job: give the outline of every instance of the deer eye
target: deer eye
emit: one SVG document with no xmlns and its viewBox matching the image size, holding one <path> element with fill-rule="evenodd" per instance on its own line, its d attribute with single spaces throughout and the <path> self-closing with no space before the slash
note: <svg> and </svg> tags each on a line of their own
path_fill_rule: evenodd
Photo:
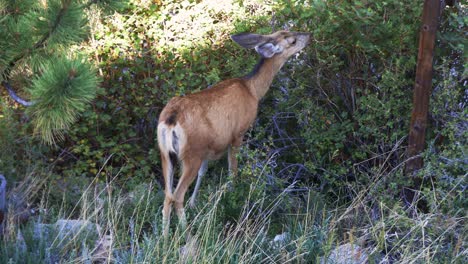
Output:
<svg viewBox="0 0 468 264">
<path fill-rule="evenodd" d="M 297 44 L 296 43 L 296 39 L 292 39 L 294 40 L 290 43 L 293 45 Z"/>
</svg>

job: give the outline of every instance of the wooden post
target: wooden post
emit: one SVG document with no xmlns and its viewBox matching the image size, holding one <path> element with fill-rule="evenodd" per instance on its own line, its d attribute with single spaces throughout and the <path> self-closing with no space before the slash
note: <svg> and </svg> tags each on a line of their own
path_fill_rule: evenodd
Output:
<svg viewBox="0 0 468 264">
<path fill-rule="evenodd" d="M 413 100 L 413 105 L 408 142 L 407 157 L 410 158 L 406 164 L 405 169 L 405 174 L 412 177 L 412 186 L 403 188 L 402 192 L 404 201 L 408 207 L 413 208 L 413 206 L 418 199 L 417 191 L 420 187 L 422 180 L 414 175 L 423 165 L 423 158 L 417 156 L 424 150 L 425 144 L 425 135 L 427 124 L 429 104 L 429 100 L 431 91 L 432 77 L 432 65 L 436 35 L 441 7 L 441 0 L 425 0 L 424 3 L 422 18 L 422 25 L 420 29 L 418 57 L 417 61 Z"/>
<path fill-rule="evenodd" d="M 413 177 L 413 185 L 411 188 L 403 187 L 403 197 L 407 205 L 412 205 L 417 199 L 415 191 L 420 188 L 421 183 L 421 179 L 413 176 L 416 172 L 423 167 L 423 159 L 417 155 L 423 152 L 425 145 L 425 135 L 427 124 L 429 105 L 429 100 L 431 92 L 433 60 L 434 50 L 437 30 L 439 22 L 439 18 L 442 9 L 447 4 L 452 6 L 457 2 L 454 0 L 446 2 L 442 0 L 425 0 L 424 3 L 422 18 L 422 25 L 420 31 L 418 57 L 416 69 L 416 74 L 413 99 L 413 105 L 408 142 L 407 157 L 410 158 L 406 164 L 405 169 L 405 174 Z"/>
<path fill-rule="evenodd" d="M 422 167 L 423 161 L 421 157 L 414 157 L 424 151 L 425 141 L 425 134 L 427 123 L 429 104 L 429 100 L 431 92 L 432 74 L 432 66 L 434 50 L 436 35 L 439 19 L 441 4 L 440 0 L 425 0 L 424 5 L 422 19 L 422 25 L 420 31 L 419 48 L 414 89 L 413 102 L 413 106 L 408 143 L 407 157 L 414 158 L 408 161 L 406 165 L 406 172 L 410 174 Z"/>
</svg>

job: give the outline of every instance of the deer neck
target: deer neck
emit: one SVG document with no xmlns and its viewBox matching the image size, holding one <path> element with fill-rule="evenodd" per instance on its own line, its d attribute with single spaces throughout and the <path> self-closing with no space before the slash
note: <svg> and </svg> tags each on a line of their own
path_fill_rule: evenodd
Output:
<svg viewBox="0 0 468 264">
<path fill-rule="evenodd" d="M 259 100 L 266 94 L 269 89 L 273 79 L 283 65 L 284 61 L 280 59 L 274 57 L 272 58 L 262 58 L 254 69 L 251 74 L 246 77 L 246 82 L 249 89 L 254 96 Z"/>
</svg>

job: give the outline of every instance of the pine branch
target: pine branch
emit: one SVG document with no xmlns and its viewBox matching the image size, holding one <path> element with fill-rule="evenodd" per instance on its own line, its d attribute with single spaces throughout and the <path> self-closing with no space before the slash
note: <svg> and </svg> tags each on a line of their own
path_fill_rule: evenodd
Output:
<svg viewBox="0 0 468 264">
<path fill-rule="evenodd" d="M 42 70 L 43 74 L 32 81 L 30 90 L 32 100 L 36 101 L 33 106 L 26 108 L 26 112 L 30 117 L 31 115 L 35 130 L 45 142 L 52 144 L 58 139 L 63 139 L 63 134 L 85 109 L 94 98 L 96 94 L 96 90 L 99 80 L 92 64 L 87 63 L 78 58 L 69 59 L 65 57 L 51 57 L 42 66 Z"/>
<path fill-rule="evenodd" d="M 49 32 L 43 36 L 40 40 L 33 45 L 33 47 L 27 50 L 23 53 L 13 58 L 12 60 L 5 69 L 2 74 L 3 80 L 2 84 L 7 90 L 10 96 L 17 102 L 25 106 L 29 106 L 33 104 L 33 102 L 29 102 L 22 99 L 18 96 L 16 94 L 13 90 L 9 84 L 10 78 L 10 74 L 12 70 L 15 66 L 18 61 L 19 61 L 27 55 L 38 49 L 42 47 L 45 43 L 56 30 L 69 6 L 72 1 L 62 1 L 63 5 L 57 17 L 53 26 Z"/>
<path fill-rule="evenodd" d="M 33 50 L 38 49 L 42 46 L 44 45 L 44 44 L 56 30 L 62 19 L 62 18 L 67 10 L 70 3 L 70 1 L 62 1 L 64 4 L 60 10 L 55 22 L 53 26 L 49 32 L 45 35 L 44 35 L 42 39 L 37 42 L 32 48 Z"/>
<path fill-rule="evenodd" d="M 7 90 L 11 98 L 15 100 L 18 103 L 24 106 L 30 106 L 34 104 L 34 102 L 28 101 L 25 100 L 19 97 L 14 91 L 8 82 L 4 81 L 3 80 L 2 84 Z"/>
<path fill-rule="evenodd" d="M 3 74 L 4 78 L 4 80 L 9 80 L 9 75 L 12 69 L 16 64 L 17 62 L 33 51 L 42 47 L 49 37 L 54 33 L 58 26 L 70 3 L 69 1 L 66 1 L 64 6 L 61 8 L 54 24 L 50 31 L 46 34 L 37 42 L 33 45 L 33 47 L 25 51 L 24 53 L 20 54 L 14 58 L 12 60 L 2 74 Z"/>
</svg>

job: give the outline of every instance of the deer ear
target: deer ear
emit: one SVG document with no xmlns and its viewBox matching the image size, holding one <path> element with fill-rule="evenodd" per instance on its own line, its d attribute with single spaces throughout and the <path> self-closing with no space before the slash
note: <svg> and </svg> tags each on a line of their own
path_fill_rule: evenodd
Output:
<svg viewBox="0 0 468 264">
<path fill-rule="evenodd" d="M 274 55 L 282 52 L 283 50 L 283 48 L 281 46 L 272 44 L 273 43 L 266 43 L 255 47 L 255 49 L 262 57 L 266 58 L 270 58 L 274 56 Z"/>
<path fill-rule="evenodd" d="M 265 37 L 261 35 L 257 34 L 247 33 L 240 33 L 242 34 L 231 35 L 231 39 L 241 46 L 245 48 L 250 49 L 254 48 L 259 45 L 264 43 L 267 41 Z"/>
</svg>

